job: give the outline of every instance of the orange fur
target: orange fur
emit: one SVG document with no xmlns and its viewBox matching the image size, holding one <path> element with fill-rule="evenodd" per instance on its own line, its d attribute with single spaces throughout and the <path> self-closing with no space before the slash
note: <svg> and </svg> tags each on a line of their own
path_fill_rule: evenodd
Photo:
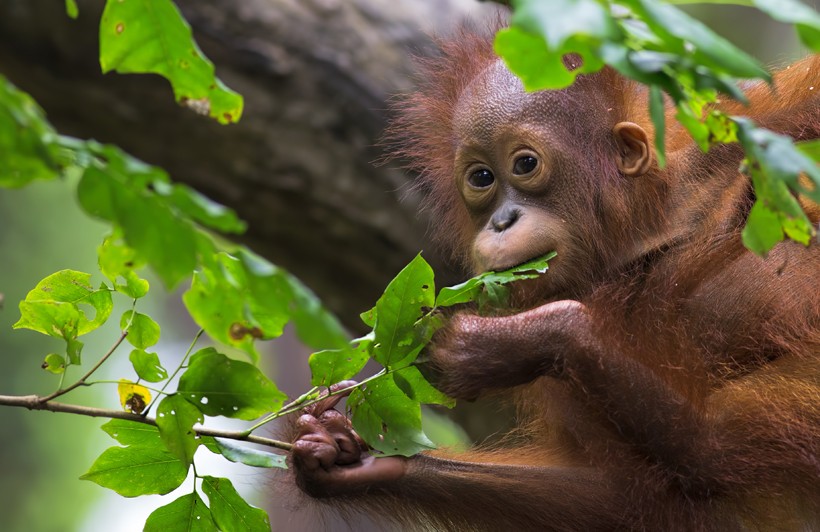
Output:
<svg viewBox="0 0 820 532">
<path fill-rule="evenodd" d="M 433 344 L 430 365 L 441 387 L 463 399 L 493 390 L 506 390 L 517 399 L 520 429 L 507 445 L 450 456 L 439 453 L 407 459 L 383 458 L 403 473 L 363 484 L 337 480 L 346 466 L 334 465 L 322 471 L 301 467 L 299 477 L 337 483 L 323 495 L 336 494 L 334 503 L 385 517 L 409 527 L 443 530 L 771 530 L 820 528 L 820 247 L 781 243 L 763 260 L 744 249 L 739 236 L 755 197 L 748 179 L 737 171 L 743 154 L 737 146 L 718 147 L 703 155 L 678 126 L 670 127 L 668 168 L 653 167 L 642 177 L 622 176 L 614 162 L 618 149 L 610 131 L 624 120 L 649 128 L 643 90 L 608 69 L 582 78 L 571 88 L 544 96 L 574 116 L 542 120 L 558 133 L 555 150 L 561 155 L 550 177 L 556 184 L 527 202 L 557 211 L 572 237 L 564 244 L 579 252 L 539 279 L 518 283 L 512 296 L 517 313 L 489 317 L 457 313 Z M 441 243 L 468 266 L 476 231 L 486 230 L 464 203 L 455 183 L 454 111 L 471 83 L 496 61 L 489 38 L 466 33 L 442 46 L 442 56 L 423 65 L 425 80 L 419 91 L 403 101 L 391 136 L 397 151 L 419 175 Z M 820 101 L 809 87 L 820 86 L 820 57 L 812 57 L 776 75 L 773 90 L 763 84 L 750 88 L 751 107 L 729 102 L 719 104 L 727 113 L 749 115 L 762 126 L 801 139 L 820 138 Z M 316 426 L 299 437 L 322 433 Z"/>
</svg>

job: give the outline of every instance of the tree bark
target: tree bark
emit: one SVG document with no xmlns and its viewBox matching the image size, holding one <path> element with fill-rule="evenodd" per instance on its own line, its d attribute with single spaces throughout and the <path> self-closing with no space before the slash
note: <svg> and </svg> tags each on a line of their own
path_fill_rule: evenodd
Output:
<svg viewBox="0 0 820 532">
<path fill-rule="evenodd" d="M 372 305 L 390 279 L 421 249 L 440 271 L 444 263 L 426 238 L 426 217 L 419 213 L 419 199 L 410 187 L 411 179 L 395 167 L 374 165 L 384 154 L 377 142 L 389 116 L 389 97 L 412 88 L 413 54 L 429 54 L 435 50 L 429 35 L 453 26 L 468 14 L 493 10 L 469 0 L 242 0 L 177 0 L 203 51 L 216 65 L 218 77 L 245 97 L 245 113 L 239 124 L 223 126 L 175 105 L 168 82 L 156 76 L 100 74 L 97 32 L 103 2 L 80 1 L 80 17 L 74 22 L 65 15 L 63 2 L 52 0 L 6 0 L 0 4 L 0 72 L 36 98 L 61 133 L 113 143 L 147 162 L 166 168 L 175 180 L 187 183 L 233 209 L 250 224 L 244 242 L 302 279 L 349 325 L 356 326 L 358 313 Z"/>
</svg>

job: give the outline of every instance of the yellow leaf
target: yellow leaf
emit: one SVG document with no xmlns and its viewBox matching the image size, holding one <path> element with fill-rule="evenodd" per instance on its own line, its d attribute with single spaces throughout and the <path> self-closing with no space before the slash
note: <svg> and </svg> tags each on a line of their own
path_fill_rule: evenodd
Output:
<svg viewBox="0 0 820 532">
<path fill-rule="evenodd" d="M 145 387 L 125 379 L 120 379 L 118 386 L 118 392 L 120 403 L 125 410 L 138 414 L 143 411 L 151 400 L 151 395 L 149 390 Z"/>
</svg>

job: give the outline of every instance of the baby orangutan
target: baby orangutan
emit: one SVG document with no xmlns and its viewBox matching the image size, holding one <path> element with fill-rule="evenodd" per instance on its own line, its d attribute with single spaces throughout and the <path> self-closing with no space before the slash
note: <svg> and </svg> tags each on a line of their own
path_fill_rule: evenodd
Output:
<svg viewBox="0 0 820 532">
<path fill-rule="evenodd" d="M 485 317 L 466 311 L 455 314 L 433 341 L 425 371 L 440 389 L 461 400 L 501 391 L 516 397 L 521 435 L 513 448 L 471 451 L 455 457 L 436 452 L 410 457 L 373 458 L 330 398 L 299 418 L 292 459 L 299 487 L 320 500 L 418 530 L 820 530 L 820 246 L 781 242 L 764 260 L 744 249 L 740 234 L 756 196 L 748 178 L 737 171 L 743 155 L 738 145 L 718 146 L 702 154 L 679 125 L 667 130 L 668 164 L 660 170 L 655 157 L 645 92 L 610 69 L 581 77 L 567 90 L 528 93 L 493 52 L 490 38 L 468 34 L 444 48 L 443 56 L 426 66 L 426 83 L 404 102 L 394 133 L 401 138 L 400 156 L 410 159 L 419 173 L 441 241 L 476 272 L 509 268 L 554 250 L 559 254 L 543 277 L 518 283 L 513 293 L 514 313 Z M 724 111 L 748 115 L 759 125 L 802 140 L 820 137 L 820 90 L 820 59 L 811 58 L 775 75 L 775 89 L 762 85 L 750 89 L 751 107 L 725 103 Z M 814 224 L 820 216 L 816 205 L 805 205 Z"/>
</svg>

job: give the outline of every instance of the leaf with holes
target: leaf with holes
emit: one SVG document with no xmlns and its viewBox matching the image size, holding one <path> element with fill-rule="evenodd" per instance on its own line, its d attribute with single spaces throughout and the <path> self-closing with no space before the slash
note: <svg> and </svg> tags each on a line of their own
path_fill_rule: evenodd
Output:
<svg viewBox="0 0 820 532">
<path fill-rule="evenodd" d="M 405 391 L 394 381 L 393 376 L 388 374 L 367 383 L 364 388 L 355 388 L 346 402 L 352 413 L 351 417 L 355 430 L 368 444 L 386 455 L 396 455 L 411 456 L 423 450 L 434 448 L 434 444 L 427 438 L 422 429 L 420 405 L 418 401 L 411 399 Z"/>
<path fill-rule="evenodd" d="M 483 290 L 492 290 L 496 287 L 510 283 L 518 280 L 534 278 L 539 274 L 546 272 L 549 267 L 549 262 L 557 255 L 554 251 L 548 254 L 507 270 L 499 272 L 485 272 L 462 283 L 451 287 L 445 287 L 439 293 L 435 301 L 435 307 L 445 307 L 479 300 L 479 296 Z"/>
<path fill-rule="evenodd" d="M 516 0 L 511 26 L 498 32 L 495 42 L 495 49 L 513 72 L 520 76 L 527 90 L 556 89 L 570 85 L 578 74 L 598 71 L 603 66 L 599 51 L 602 44 L 619 38 L 621 31 L 606 6 L 596 0 L 555 0 L 548 2 L 537 0 Z M 576 53 L 582 57 L 576 68 L 567 68 L 563 59 L 567 53 Z"/>
<path fill-rule="evenodd" d="M 38 283 L 36 287 L 29 292 L 20 306 L 21 318 L 13 327 L 31 329 L 51 336 L 67 338 L 69 334 L 75 337 L 92 331 L 107 321 L 113 307 L 110 291 L 103 285 L 96 290 L 90 283 L 91 274 L 70 270 L 62 270 L 47 277 Z M 92 320 L 86 316 L 84 309 L 94 312 Z"/>
<path fill-rule="evenodd" d="M 187 401 L 177 393 L 165 397 L 158 406 L 156 420 L 160 435 L 167 449 L 179 459 L 183 464 L 188 465 L 192 463 L 194 454 L 200 442 L 193 428 L 194 424 L 204 422 L 203 415 L 196 406 Z"/>
<path fill-rule="evenodd" d="M 125 379 L 120 379 L 118 386 L 118 395 L 121 405 L 124 409 L 136 414 L 142 413 L 151 401 L 151 392 L 145 387 Z"/>
<path fill-rule="evenodd" d="M 130 353 L 129 358 L 139 378 L 151 382 L 159 382 L 168 378 L 167 372 L 161 364 L 157 354 L 140 349 L 135 349 Z"/>
<path fill-rule="evenodd" d="M 374 340 L 373 357 L 384 366 L 390 368 L 404 366 L 412 362 L 422 346 L 417 340 L 417 331 L 414 326 L 426 311 L 433 307 L 435 299 L 434 277 L 432 267 L 418 254 L 389 284 L 384 293 L 376 303 L 376 323 L 374 329 Z"/>
<path fill-rule="evenodd" d="M 268 412 L 274 411 L 281 407 L 286 397 L 261 371 L 252 364 L 231 359 L 209 347 L 199 351 L 192 356 L 187 369 L 180 378 L 178 392 L 206 415 L 211 416 L 219 415 L 247 420 L 253 420 Z"/>
</svg>

